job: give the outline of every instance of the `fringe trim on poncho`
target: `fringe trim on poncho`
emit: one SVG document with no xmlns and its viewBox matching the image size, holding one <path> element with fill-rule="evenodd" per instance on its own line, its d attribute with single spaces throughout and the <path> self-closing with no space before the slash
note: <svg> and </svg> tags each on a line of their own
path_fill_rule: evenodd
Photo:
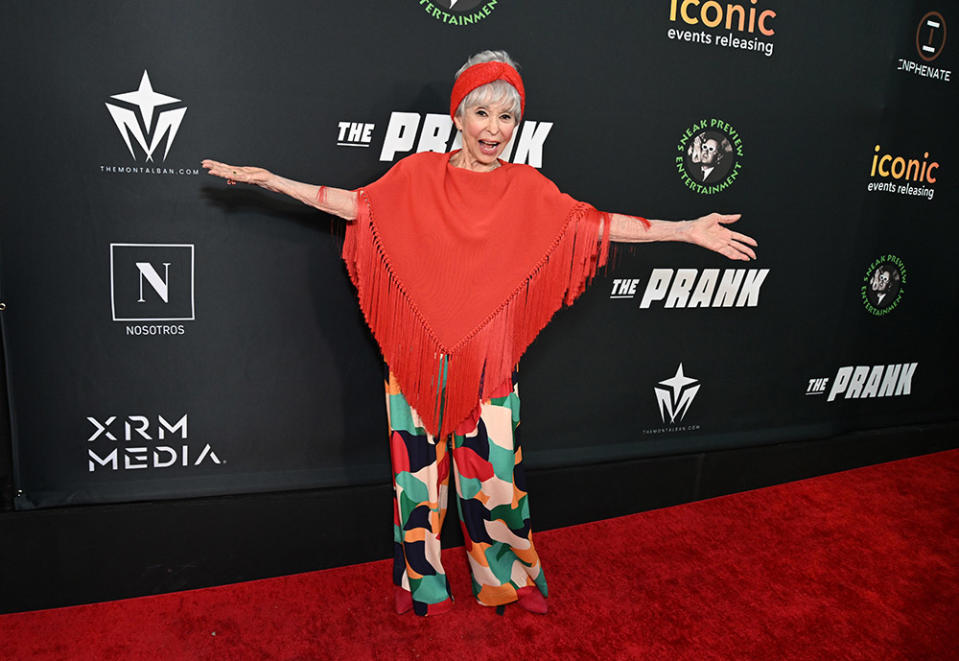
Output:
<svg viewBox="0 0 959 661">
<path fill-rule="evenodd" d="M 523 353 L 560 307 L 572 304 L 608 257 L 610 224 L 608 215 L 584 203 L 575 203 L 553 243 L 514 291 L 467 335 L 451 347 L 441 343 L 395 273 L 378 233 L 374 206 L 364 191 L 358 191 L 358 218 L 347 226 L 343 254 L 350 277 L 357 289 L 360 307 L 389 367 L 396 376 L 409 403 L 419 414 L 430 433 L 443 438 L 478 410 L 479 404 L 508 379 Z"/>
</svg>

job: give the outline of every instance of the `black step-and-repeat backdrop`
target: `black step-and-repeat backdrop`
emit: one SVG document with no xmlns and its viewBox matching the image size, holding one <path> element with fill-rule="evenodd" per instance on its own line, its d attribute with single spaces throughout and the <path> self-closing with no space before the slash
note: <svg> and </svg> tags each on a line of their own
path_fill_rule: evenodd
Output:
<svg viewBox="0 0 959 661">
<path fill-rule="evenodd" d="M 447 110 L 453 74 L 472 52 L 504 48 L 520 61 L 528 93 L 527 111 L 508 158 L 540 168 L 564 190 L 603 209 L 668 219 L 691 218 L 713 210 L 742 213 L 739 229 L 760 241 L 758 261 L 734 263 L 686 244 L 652 244 L 621 249 L 574 308 L 562 311 L 526 354 L 521 369 L 526 456 L 535 467 L 771 443 L 861 429 L 959 418 L 957 230 L 957 42 L 946 33 L 959 27 L 956 2 L 741 0 L 562 2 L 554 0 L 478 0 L 121 2 L 5 2 L 1 43 L 5 80 L 0 313 L 11 406 L 17 508 L 355 484 L 389 480 L 381 364 L 338 255 L 337 221 L 267 191 L 228 187 L 200 171 L 202 157 L 264 166 L 291 178 L 352 189 L 373 180 L 406 154 L 456 146 Z"/>
</svg>

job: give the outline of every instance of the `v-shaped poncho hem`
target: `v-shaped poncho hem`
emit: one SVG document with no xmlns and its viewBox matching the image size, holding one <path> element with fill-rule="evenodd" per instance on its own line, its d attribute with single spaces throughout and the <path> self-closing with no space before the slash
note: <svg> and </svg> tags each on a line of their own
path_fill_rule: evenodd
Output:
<svg viewBox="0 0 959 661">
<path fill-rule="evenodd" d="M 380 179 L 358 191 L 357 219 L 347 225 L 343 256 L 367 323 L 404 394 L 431 434 L 442 437 L 451 432 L 506 380 L 522 354 L 559 308 L 572 303 L 608 256 L 609 224 L 605 214 L 560 192 L 551 181 L 530 166 L 504 163 L 490 172 L 475 172 L 449 165 L 450 154 L 426 152 L 403 158 Z"/>
</svg>

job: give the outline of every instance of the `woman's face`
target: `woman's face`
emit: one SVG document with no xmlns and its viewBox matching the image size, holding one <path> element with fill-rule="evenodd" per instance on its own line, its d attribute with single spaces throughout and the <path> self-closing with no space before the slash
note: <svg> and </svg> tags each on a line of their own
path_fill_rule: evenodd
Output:
<svg viewBox="0 0 959 661">
<path fill-rule="evenodd" d="M 457 127 L 462 133 L 462 147 L 460 167 L 478 171 L 491 170 L 497 166 L 497 160 L 510 141 L 516 126 L 516 118 L 507 105 L 502 103 L 491 103 L 465 109 L 462 116 L 455 117 L 454 121 Z"/>
</svg>

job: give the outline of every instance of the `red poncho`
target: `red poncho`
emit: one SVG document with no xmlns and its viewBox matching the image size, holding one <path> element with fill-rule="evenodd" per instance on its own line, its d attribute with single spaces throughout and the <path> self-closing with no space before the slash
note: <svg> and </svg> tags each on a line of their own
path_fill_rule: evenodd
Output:
<svg viewBox="0 0 959 661">
<path fill-rule="evenodd" d="M 530 166 L 504 163 L 490 172 L 479 173 L 449 165 L 450 154 L 426 152 L 405 157 L 377 181 L 359 190 L 357 219 L 347 225 L 343 255 L 364 316 L 408 402 L 418 412 L 429 432 L 441 437 L 451 432 L 505 381 L 529 344 L 563 304 L 570 305 L 607 258 L 610 224 L 605 214 L 560 192 L 552 182 Z"/>
</svg>

